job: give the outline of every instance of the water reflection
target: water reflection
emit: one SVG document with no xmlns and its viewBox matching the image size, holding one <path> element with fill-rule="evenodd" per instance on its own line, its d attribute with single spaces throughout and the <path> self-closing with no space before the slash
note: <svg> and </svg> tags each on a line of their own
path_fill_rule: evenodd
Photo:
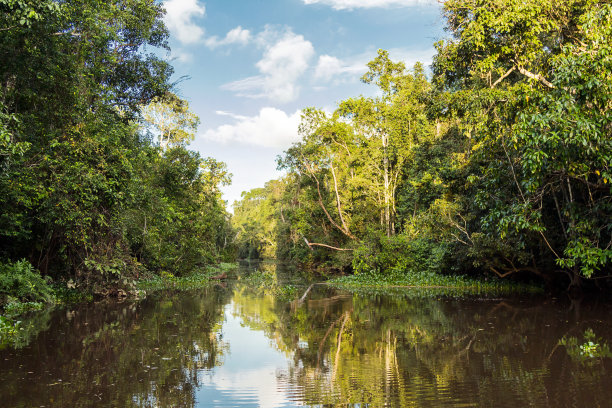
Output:
<svg viewBox="0 0 612 408">
<path fill-rule="evenodd" d="M 120 407 L 294 406 L 503 407 L 529 406 L 544 407 L 581 407 L 608 406 L 612 395 L 612 361 L 609 346 L 612 336 L 608 305 L 582 303 L 579 311 L 564 301 L 533 299 L 485 299 L 420 296 L 414 292 L 392 294 L 351 294 L 316 285 L 301 299 L 308 286 L 289 291 L 274 285 L 274 278 L 257 275 L 195 293 L 158 296 L 134 304 L 100 304 L 55 313 L 48 321 L 49 328 L 23 349 L 0 351 L 0 402 L 7 407 L 115 406 Z"/>
<path fill-rule="evenodd" d="M 223 307 L 231 298 L 231 292 L 212 289 L 199 293 L 165 298 L 152 297 L 141 302 L 127 304 L 105 303 L 84 306 L 74 310 L 56 312 L 49 322 L 50 329 L 43 332 L 26 348 L 0 351 L 0 399 L 2 407 L 90 407 L 95 406 L 128 407 L 188 407 L 195 406 L 195 391 L 200 384 L 199 372 L 222 364 L 229 344 L 219 335 L 223 319 Z"/>
</svg>

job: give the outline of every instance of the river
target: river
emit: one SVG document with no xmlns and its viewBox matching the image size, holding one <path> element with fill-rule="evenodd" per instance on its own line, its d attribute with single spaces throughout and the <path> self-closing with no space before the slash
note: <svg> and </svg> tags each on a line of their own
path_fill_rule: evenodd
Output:
<svg viewBox="0 0 612 408">
<path fill-rule="evenodd" d="M 96 303 L 58 309 L 38 315 L 20 344 L 0 350 L 0 407 L 292 407 L 296 406 L 415 407 L 612 407 L 612 323 L 609 304 L 560 298 L 463 296 L 415 290 L 395 290 L 390 293 L 362 290 L 352 293 L 316 284 L 300 303 L 299 299 L 308 287 L 294 282 L 289 286 L 272 282 L 277 276 L 272 269 L 263 281 L 250 279 L 248 270 L 230 281 L 197 291 L 156 293 L 138 301 Z"/>
</svg>

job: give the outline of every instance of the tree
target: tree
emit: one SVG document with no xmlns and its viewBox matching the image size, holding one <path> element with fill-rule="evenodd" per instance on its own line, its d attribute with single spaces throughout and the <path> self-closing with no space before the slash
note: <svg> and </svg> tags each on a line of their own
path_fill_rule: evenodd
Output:
<svg viewBox="0 0 612 408">
<path fill-rule="evenodd" d="M 158 145 L 165 151 L 168 147 L 185 145 L 192 141 L 197 130 L 200 120 L 194 113 L 190 111 L 188 102 L 171 93 L 168 93 L 162 97 L 156 97 L 147 105 L 143 108 L 142 112 L 144 121 L 153 129 L 157 139 Z"/>
<path fill-rule="evenodd" d="M 609 192 L 605 176 L 610 160 L 609 129 L 610 118 L 605 106 L 609 93 L 607 81 L 610 75 L 607 41 L 601 42 L 610 32 L 609 5 L 593 1 L 516 1 L 494 2 L 457 0 L 446 2 L 444 6 L 452 38 L 437 45 L 438 51 L 434 64 L 440 114 L 452 119 L 467 142 L 465 151 L 467 187 L 459 194 L 475 198 L 466 207 L 473 221 L 468 228 L 476 234 L 470 245 L 476 262 L 502 276 L 520 272 L 530 272 L 548 279 L 554 278 L 554 270 L 567 274 L 571 285 L 579 284 L 580 276 L 589 278 L 596 271 L 610 265 Z"/>
<path fill-rule="evenodd" d="M 417 64 L 412 72 L 408 72 L 402 62 L 394 63 L 390 59 L 387 51 L 379 50 L 376 58 L 368 64 L 369 71 L 361 78 L 363 82 L 376 84 L 382 93 L 381 97 L 350 99 L 341 102 L 337 111 L 338 115 L 351 121 L 356 131 L 367 141 L 369 162 L 364 166 L 371 170 L 369 177 L 371 186 L 376 189 L 373 193 L 381 198 L 381 224 L 388 237 L 396 233 L 396 196 L 398 187 L 402 179 L 404 168 L 410 157 L 410 150 L 419 140 L 427 136 L 429 130 L 424 124 L 426 120 L 421 100 L 428 90 L 428 85 L 422 65 Z"/>
<path fill-rule="evenodd" d="M 1 0 L 0 5 L 0 187 L 0 262 L 26 258 L 44 274 L 63 279 L 71 278 L 94 289 L 126 281 L 123 276 L 136 276 L 143 266 L 181 271 L 216 260 L 220 255 L 221 234 L 227 231 L 228 220 L 218 186 L 229 179 L 224 165 L 211 159 L 205 160 L 183 147 L 199 122 L 188 109 L 188 105 L 173 94 L 170 79 L 172 67 L 150 49 L 168 50 L 163 4 L 153 0 L 73 0 L 65 1 Z M 158 148 L 154 146 L 138 126 L 142 107 L 161 102 L 170 107 L 170 122 L 165 123 Z"/>
</svg>

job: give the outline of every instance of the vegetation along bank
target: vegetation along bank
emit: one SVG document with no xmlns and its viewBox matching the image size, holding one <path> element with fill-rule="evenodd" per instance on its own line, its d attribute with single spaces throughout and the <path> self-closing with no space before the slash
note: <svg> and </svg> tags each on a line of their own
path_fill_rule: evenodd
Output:
<svg viewBox="0 0 612 408">
<path fill-rule="evenodd" d="M 377 281 L 425 284 L 504 278 L 561 288 L 608 289 L 612 257 L 612 43 L 612 5 L 598 1 L 446 1 L 443 6 L 449 37 L 435 44 L 437 52 L 431 68 L 418 64 L 409 68 L 382 49 L 366 67 L 362 80 L 376 88 L 375 97 L 358 96 L 341 101 L 332 113 L 316 108 L 303 109 L 299 140 L 277 160 L 286 176 L 244 194 L 229 215 L 219 189 L 231 180 L 225 164 L 188 149 L 199 122 L 172 82 L 172 66 L 161 55 L 169 49 L 163 5 L 153 0 L 110 1 L 0 0 L 0 304 L 51 301 L 53 286 L 99 296 L 135 292 L 141 279 L 152 281 L 206 273 L 208 266 L 241 258 L 272 257 L 322 272 L 374 277 Z"/>
<path fill-rule="evenodd" d="M 356 275 L 342 279 L 357 284 L 375 275 L 376 282 L 434 284 L 439 281 L 502 278 L 536 283 L 549 288 L 609 290 L 612 260 L 612 41 L 612 4 L 598 1 L 480 1 L 448 0 L 443 5 L 449 37 L 435 44 L 437 52 L 430 70 L 419 63 L 409 68 L 382 49 L 368 65 L 362 81 L 376 88 L 375 97 L 358 96 L 342 100 L 331 113 L 313 107 L 303 110 L 299 141 L 278 158 L 278 167 L 286 171 L 286 176 L 243 194 L 242 200 L 234 204 L 234 224 L 238 230 L 238 253 L 245 257 L 273 256 L 310 268 Z"/>
</svg>

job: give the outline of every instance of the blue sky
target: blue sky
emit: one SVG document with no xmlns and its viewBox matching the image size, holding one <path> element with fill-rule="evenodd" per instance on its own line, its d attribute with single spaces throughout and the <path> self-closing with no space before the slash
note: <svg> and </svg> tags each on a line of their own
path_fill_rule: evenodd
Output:
<svg viewBox="0 0 612 408">
<path fill-rule="evenodd" d="M 378 48 L 389 50 L 392 60 L 403 60 L 410 67 L 418 60 L 429 66 L 434 53 L 433 44 L 444 36 L 440 4 L 435 0 L 165 0 L 164 4 L 167 11 L 165 20 L 171 34 L 171 59 L 176 71 L 175 80 L 187 76 L 178 86 L 179 94 L 190 102 L 192 109 L 203 121 L 190 148 L 225 162 L 233 176 L 233 185 L 222 189 L 230 207 L 243 191 L 262 186 L 268 180 L 279 177 L 275 158 L 296 141 L 300 110 L 311 106 L 332 110 L 341 99 L 375 92 L 373 87 L 361 83 L 359 79 L 366 70 L 365 64 L 375 57 Z"/>
</svg>

